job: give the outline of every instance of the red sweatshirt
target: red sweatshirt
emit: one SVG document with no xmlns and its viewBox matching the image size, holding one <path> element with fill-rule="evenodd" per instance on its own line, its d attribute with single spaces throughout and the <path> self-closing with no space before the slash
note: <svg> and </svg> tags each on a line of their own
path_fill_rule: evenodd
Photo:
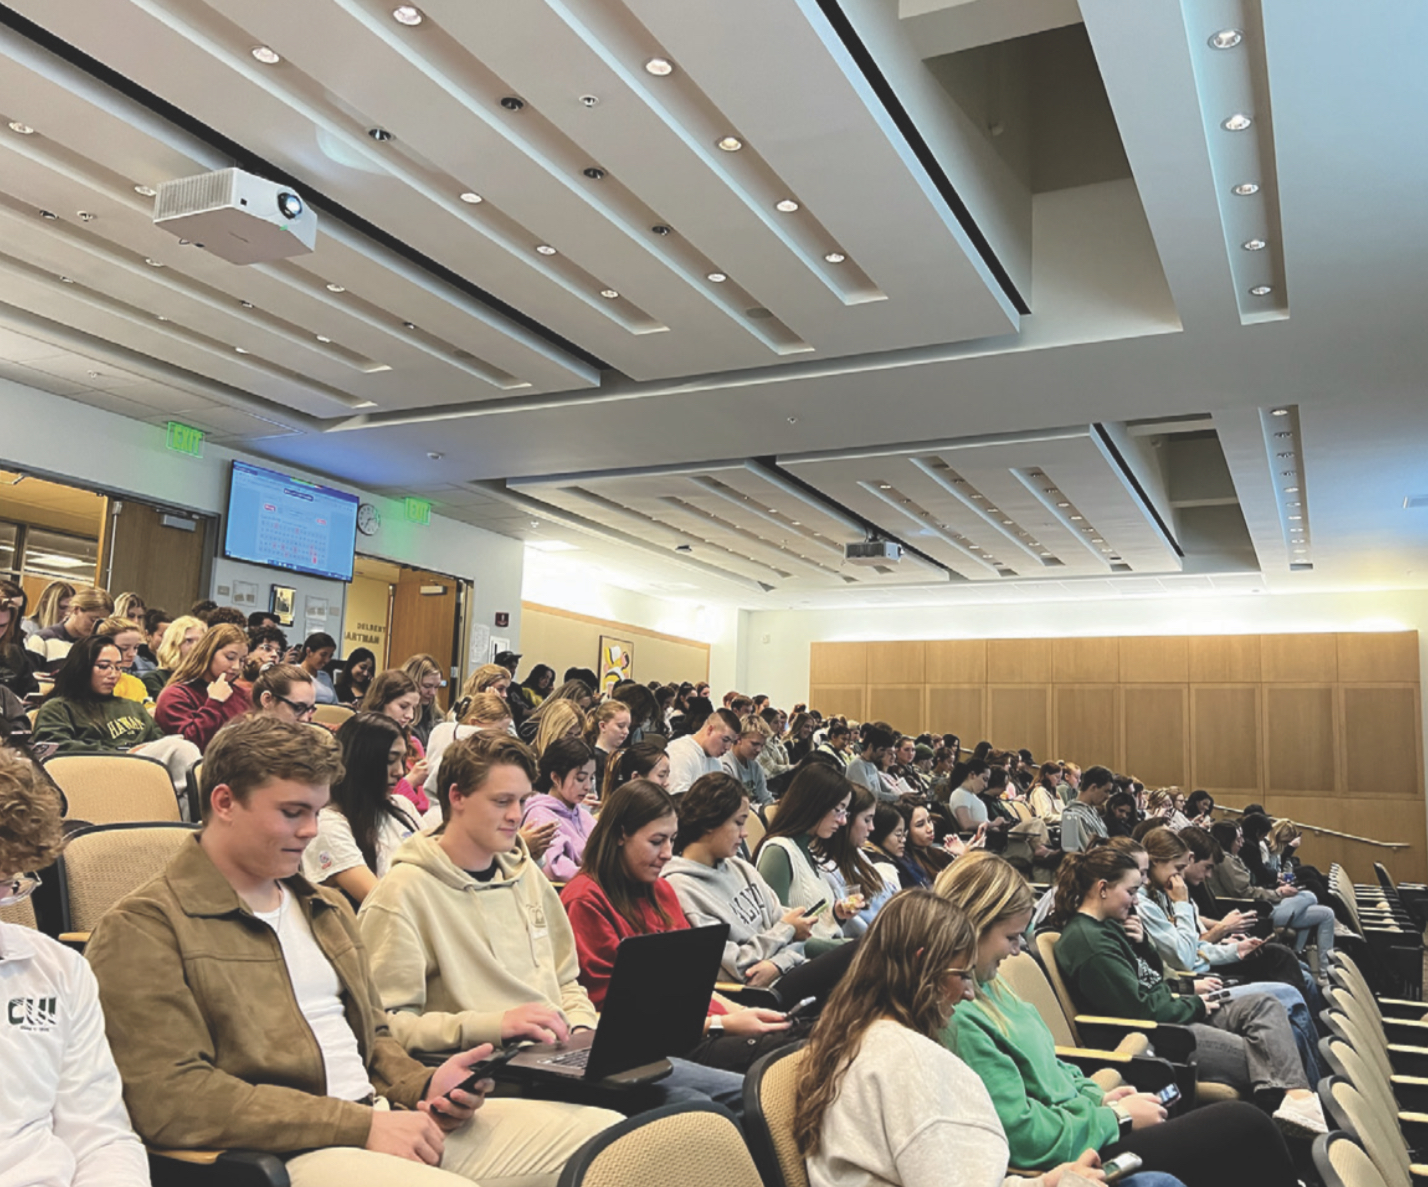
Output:
<svg viewBox="0 0 1428 1187">
<path fill-rule="evenodd" d="M 198 680 L 164 687 L 157 700 L 154 718 L 166 734 L 176 734 L 194 743 L 202 752 L 220 728 L 231 720 L 248 712 L 252 706 L 249 694 L 237 684 L 232 686 L 232 693 L 226 701 L 220 702 L 207 697 L 207 682 Z"/>
<path fill-rule="evenodd" d="M 579 979 L 597 1010 L 602 1005 L 613 969 L 620 940 L 640 933 L 615 909 L 601 887 L 585 874 L 581 872 L 565 886 L 560 896 L 565 906 L 574 933 L 580 969 Z M 690 926 L 671 884 L 661 878 L 653 884 L 654 894 L 671 922 L 664 925 L 649 899 L 638 900 L 639 917 L 646 933 L 686 929 Z"/>
</svg>

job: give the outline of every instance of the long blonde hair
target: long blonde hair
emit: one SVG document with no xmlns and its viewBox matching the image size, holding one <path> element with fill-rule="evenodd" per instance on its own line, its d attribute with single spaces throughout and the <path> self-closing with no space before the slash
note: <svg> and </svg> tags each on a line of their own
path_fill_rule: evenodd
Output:
<svg viewBox="0 0 1428 1187">
<path fill-rule="evenodd" d="M 921 888 L 897 893 L 880 911 L 861 940 L 850 967 L 833 990 L 812 1033 L 801 1064 L 795 1096 L 794 1133 L 801 1156 L 808 1157 L 817 1151 L 825 1115 L 837 1098 L 844 1074 L 857 1056 L 868 1028 L 885 1018 L 935 1041 L 945 1026 L 950 1012 L 942 984 L 947 971 L 975 960 L 976 934 L 964 913 L 945 898 Z M 866 1118 L 867 1123 L 876 1127 L 878 1118 Z"/>
<path fill-rule="evenodd" d="M 574 731 L 577 737 L 584 730 L 585 714 L 574 700 L 559 700 L 543 704 L 538 729 L 532 746 L 539 756 L 551 742 Z"/>
<path fill-rule="evenodd" d="M 461 723 L 466 725 L 487 726 L 512 719 L 508 702 L 497 693 L 487 692 L 477 692 L 471 696 L 465 707 Z"/>
<path fill-rule="evenodd" d="M 994 926 L 1022 915 L 1030 916 L 1035 906 L 1034 896 L 1023 876 L 1002 857 L 984 850 L 971 852 L 941 871 L 934 884 L 933 891 L 955 904 L 965 913 L 979 940 Z M 1010 989 L 994 977 L 987 985 L 977 982 L 974 989 L 974 1000 L 983 1006 L 1002 1030 L 1006 1030 L 1005 1018 L 987 992 L 1012 994 Z"/>
<path fill-rule="evenodd" d="M 37 601 L 34 615 L 36 623 L 43 629 L 58 624 L 64 616 L 60 613 L 60 603 L 67 598 L 73 598 L 76 590 L 73 584 L 60 580 L 50 582 L 44 587 Z"/>
<path fill-rule="evenodd" d="M 161 669 L 174 670 L 180 665 L 183 659 L 179 649 L 187 632 L 195 627 L 201 628 L 206 635 L 208 629 L 207 624 L 197 617 L 184 615 L 173 620 L 165 630 L 155 657 Z M 195 641 L 195 648 L 199 641 Z"/>
<path fill-rule="evenodd" d="M 241 644 L 247 650 L 247 636 L 243 630 L 232 624 L 224 623 L 210 628 L 174 669 L 167 685 L 175 685 L 197 680 L 208 681 L 208 671 L 217 652 L 223 648 L 235 644 Z"/>
<path fill-rule="evenodd" d="M 1302 833 L 1299 827 L 1293 820 L 1286 818 L 1276 819 L 1265 839 L 1272 854 L 1282 854 L 1287 852 L 1293 841 L 1301 837 Z"/>
</svg>

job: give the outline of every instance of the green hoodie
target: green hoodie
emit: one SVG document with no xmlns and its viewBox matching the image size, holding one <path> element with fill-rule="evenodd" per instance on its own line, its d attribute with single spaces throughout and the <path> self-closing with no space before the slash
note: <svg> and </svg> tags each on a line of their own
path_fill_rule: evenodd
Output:
<svg viewBox="0 0 1428 1187">
<path fill-rule="evenodd" d="M 85 703 L 55 696 L 44 703 L 38 711 L 34 728 L 34 741 L 58 743 L 58 754 L 94 754 L 129 750 L 136 746 L 162 738 L 164 734 L 143 705 L 135 701 L 109 696 Z"/>
<path fill-rule="evenodd" d="M 1088 1013 L 1182 1025 L 1200 1022 L 1205 1018 L 1205 1003 L 1197 996 L 1176 997 L 1165 982 L 1161 959 L 1152 946 L 1133 947 L 1122 925 L 1118 921 L 1103 920 L 1078 912 L 1066 925 L 1055 947 L 1055 960 L 1078 1007 Z"/>
<path fill-rule="evenodd" d="M 984 1082 L 1009 1141 L 1009 1165 L 1033 1171 L 1076 1160 L 1088 1148 L 1100 1150 L 1118 1139 L 1120 1126 L 1115 1111 L 1102 1104 L 1103 1090 L 1074 1067 L 1056 1058 L 1054 1038 L 1038 1013 L 997 979 L 979 987 L 975 1001 L 958 1003 L 941 1040 Z"/>
</svg>

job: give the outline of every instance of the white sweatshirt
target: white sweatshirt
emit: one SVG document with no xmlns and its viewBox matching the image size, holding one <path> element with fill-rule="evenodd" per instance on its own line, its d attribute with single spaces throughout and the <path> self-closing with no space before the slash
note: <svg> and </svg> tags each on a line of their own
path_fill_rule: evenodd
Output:
<svg viewBox="0 0 1428 1187">
<path fill-rule="evenodd" d="M 122 1097 L 122 1084 L 108 1044 L 94 976 L 82 957 L 50 938 L 17 925 L 0 923 L 0 1063 L 5 1086 L 0 1095 L 0 1187 L 148 1187 L 150 1179 L 146 1154 L 131 1125 Z"/>
</svg>

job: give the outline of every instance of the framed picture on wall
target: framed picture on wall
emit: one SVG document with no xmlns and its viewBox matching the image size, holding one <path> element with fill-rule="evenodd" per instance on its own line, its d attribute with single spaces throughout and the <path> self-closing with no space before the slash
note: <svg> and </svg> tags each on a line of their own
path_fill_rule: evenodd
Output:
<svg viewBox="0 0 1428 1187">
<path fill-rule="evenodd" d="M 608 694 L 620 681 L 633 679 L 633 649 L 632 642 L 601 634 L 599 642 L 599 655 L 596 670 L 599 675 L 602 693 Z"/>
<path fill-rule="evenodd" d="M 280 626 L 289 627 L 294 624 L 297 592 L 295 588 L 272 585 L 270 599 L 270 609 L 277 619 Z"/>
</svg>

